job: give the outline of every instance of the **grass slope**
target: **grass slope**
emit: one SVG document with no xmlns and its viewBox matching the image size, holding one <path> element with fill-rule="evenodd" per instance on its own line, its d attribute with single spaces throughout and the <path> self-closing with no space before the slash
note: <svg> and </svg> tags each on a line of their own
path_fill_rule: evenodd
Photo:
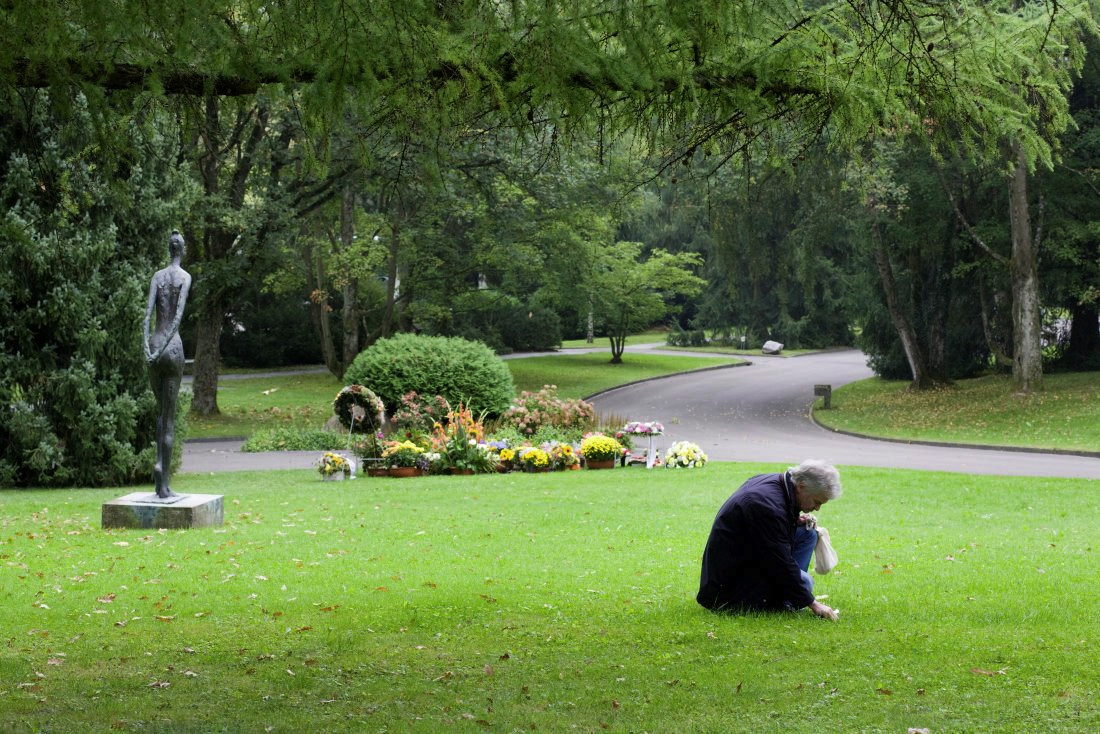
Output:
<svg viewBox="0 0 1100 734">
<path fill-rule="evenodd" d="M 321 483 L 310 471 L 178 476 L 176 490 L 226 494 L 225 527 L 190 531 L 101 531 L 98 509 L 116 490 L 12 491 L 0 494 L 0 630 L 0 728 L 9 731 L 457 731 L 835 731 L 1076 732 L 1100 730 L 1099 618 L 1094 605 L 1099 565 L 1094 519 L 1100 504 L 1097 481 L 1023 479 L 854 468 L 843 470 L 845 495 L 821 511 L 842 563 L 816 587 L 842 614 L 835 625 L 803 613 L 775 616 L 715 616 L 694 604 L 700 553 L 715 510 L 744 477 L 779 466 L 713 463 L 701 470 L 605 471 Z"/>
<path fill-rule="evenodd" d="M 874 378 L 847 385 L 832 392 L 832 410 L 815 410 L 815 419 L 829 427 L 870 435 L 894 438 L 975 444 L 1100 452 L 1100 372 L 1045 375 L 1043 391 L 1024 395 L 1015 393 L 1011 380 L 1003 375 L 959 381 L 951 387 L 927 391 L 910 391 L 906 381 L 888 381 Z"/>
<path fill-rule="evenodd" d="M 626 353 L 621 364 L 610 364 L 610 353 L 569 354 L 526 358 L 507 361 L 518 391 L 527 390 L 536 391 L 546 384 L 556 384 L 560 398 L 582 398 L 630 382 L 711 367 L 736 364 L 742 360 L 719 357 L 683 357 L 664 355 Z"/>
</svg>

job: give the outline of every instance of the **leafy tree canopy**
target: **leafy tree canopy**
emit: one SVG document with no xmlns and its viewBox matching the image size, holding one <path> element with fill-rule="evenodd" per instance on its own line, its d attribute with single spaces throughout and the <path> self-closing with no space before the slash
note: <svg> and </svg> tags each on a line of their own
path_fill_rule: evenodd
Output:
<svg viewBox="0 0 1100 734">
<path fill-rule="evenodd" d="M 1088 0 L 1060 2 L 900 0 L 869 2 L 782 0 L 764 3 L 733 3 L 710 0 L 542 0 L 364 3 L 347 0 L 226 1 L 222 0 L 73 0 L 63 3 L 7 3 L 1 19 L 0 82 L 17 86 L 81 85 L 92 91 L 139 87 L 169 94 L 251 94 L 267 84 L 291 84 L 321 120 L 333 121 L 351 94 L 400 131 L 466 131 L 490 113 L 504 116 L 523 129 L 551 122 L 555 130 L 594 129 L 613 135 L 634 128 L 669 162 L 711 146 L 725 158 L 781 122 L 810 133 L 830 121 L 847 143 L 878 127 L 920 129 L 972 151 L 991 153 L 1003 139 L 1019 140 L 1032 160 L 1051 161 L 1051 138 L 1068 124 L 1064 93 L 1084 56 L 1079 34 L 1096 26 Z"/>
</svg>

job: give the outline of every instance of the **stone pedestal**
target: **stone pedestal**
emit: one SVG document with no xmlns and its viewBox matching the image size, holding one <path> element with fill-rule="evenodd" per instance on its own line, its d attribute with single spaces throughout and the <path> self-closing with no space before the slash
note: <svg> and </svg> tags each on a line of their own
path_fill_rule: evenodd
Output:
<svg viewBox="0 0 1100 734">
<path fill-rule="evenodd" d="M 135 492 L 102 504 L 101 523 L 103 528 L 154 528 L 181 529 L 223 525 L 223 495 L 190 494 L 162 499 L 152 492 Z"/>
</svg>

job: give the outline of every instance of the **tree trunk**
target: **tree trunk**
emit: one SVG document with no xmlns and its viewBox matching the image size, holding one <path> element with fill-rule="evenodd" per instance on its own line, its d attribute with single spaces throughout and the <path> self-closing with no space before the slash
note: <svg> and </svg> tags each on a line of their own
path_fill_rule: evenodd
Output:
<svg viewBox="0 0 1100 734">
<path fill-rule="evenodd" d="M 343 302 L 342 324 L 343 328 L 343 354 L 340 379 L 360 351 L 360 315 L 357 278 L 351 277 L 342 288 Z M 341 246 L 346 251 L 352 247 L 355 233 L 354 215 L 355 211 L 355 194 L 349 185 L 344 189 L 341 204 Z"/>
<path fill-rule="evenodd" d="M 612 358 L 611 356 L 610 364 L 619 364 L 623 362 L 622 356 L 625 349 L 625 343 L 626 337 L 624 336 L 610 336 Z"/>
<path fill-rule="evenodd" d="M 204 417 L 220 413 L 217 402 L 218 368 L 220 337 L 224 316 L 221 297 L 207 297 L 203 302 L 198 314 L 196 329 L 196 353 L 194 362 L 193 395 L 191 412 Z"/>
<path fill-rule="evenodd" d="M 214 95 L 206 95 L 197 134 L 202 147 L 197 161 L 205 198 L 213 211 L 225 208 L 238 213 L 243 207 L 248 188 L 247 180 L 257 161 L 258 149 L 266 134 L 268 115 L 265 107 L 239 108 L 228 138 L 222 132 L 220 99 Z M 218 414 L 217 390 L 222 324 L 228 300 L 234 292 L 233 286 L 220 283 L 216 276 L 197 280 L 200 309 L 196 333 L 192 413 L 203 416 Z M 214 265 L 208 272 L 215 273 L 233 257 L 232 267 L 247 271 L 252 267 L 247 258 L 240 258 L 234 253 L 240 225 L 208 213 L 204 226 L 199 261 Z M 235 166 L 226 180 L 228 191 L 223 195 L 224 160 L 232 153 L 235 157 Z"/>
<path fill-rule="evenodd" d="M 896 282 L 882 238 L 880 226 L 877 221 L 872 220 L 871 229 L 872 249 L 891 320 L 900 338 L 912 376 L 911 389 L 926 389 L 934 386 L 935 382 L 930 376 L 914 329 L 902 306 L 898 297 Z"/>
<path fill-rule="evenodd" d="M 324 280 L 323 255 L 318 254 L 315 259 L 313 244 L 307 244 L 304 249 L 307 286 L 309 292 L 310 312 L 315 331 L 318 336 L 326 368 L 337 378 L 342 378 L 343 372 L 342 366 L 337 356 L 332 336 L 330 314 L 331 308 L 327 302 L 327 293 L 320 287 Z"/>
<path fill-rule="evenodd" d="M 1011 330 L 1010 325 L 999 326 L 1004 320 L 1002 310 L 998 308 L 998 302 L 1008 299 L 995 292 L 991 297 L 983 283 L 978 284 L 981 307 L 981 320 L 987 347 L 993 356 L 996 367 L 1001 371 L 1007 371 L 1012 368 L 1013 360 L 1011 354 Z"/>
<path fill-rule="evenodd" d="M 1016 155 L 1016 164 L 1010 183 L 1010 217 L 1012 244 L 1011 266 L 1013 294 L 1013 381 L 1019 391 L 1028 392 L 1042 388 L 1041 325 L 1037 250 L 1038 246 L 1033 236 L 1029 214 L 1027 182 L 1028 173 L 1025 153 L 1017 143 L 1014 147 Z"/>
<path fill-rule="evenodd" d="M 586 344 L 594 344 L 594 314 L 592 300 L 591 296 L 589 296 L 588 301 L 587 323 L 586 336 Z"/>
<path fill-rule="evenodd" d="M 399 243 L 400 231 L 397 226 L 392 226 L 388 249 L 387 264 L 386 296 L 384 309 L 380 326 L 380 338 L 386 338 L 391 335 L 394 321 L 397 294 L 398 262 Z"/>
</svg>

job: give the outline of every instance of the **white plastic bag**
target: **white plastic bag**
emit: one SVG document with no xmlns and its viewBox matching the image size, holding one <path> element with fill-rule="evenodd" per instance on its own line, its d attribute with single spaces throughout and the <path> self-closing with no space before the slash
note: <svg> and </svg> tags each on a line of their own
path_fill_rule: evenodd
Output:
<svg viewBox="0 0 1100 734">
<path fill-rule="evenodd" d="M 835 550 L 832 546 L 827 529 L 821 526 L 817 526 L 818 538 L 814 551 L 814 569 L 817 574 L 825 575 L 831 572 L 838 562 L 838 556 Z"/>
</svg>

